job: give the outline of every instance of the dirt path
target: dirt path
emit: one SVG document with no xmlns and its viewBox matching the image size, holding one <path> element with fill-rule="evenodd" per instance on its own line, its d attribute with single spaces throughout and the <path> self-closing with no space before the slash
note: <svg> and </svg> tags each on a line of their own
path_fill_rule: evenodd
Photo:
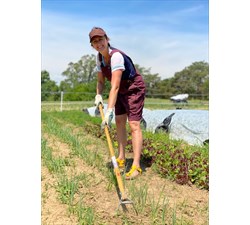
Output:
<svg viewBox="0 0 250 225">
<path fill-rule="evenodd" d="M 153 223 L 156 224 L 174 224 L 170 222 L 175 213 L 178 218 L 176 224 L 190 224 L 199 225 L 208 224 L 208 191 L 200 190 L 193 186 L 182 186 L 163 178 L 159 177 L 150 167 L 146 168 L 144 172 L 139 178 L 134 181 L 125 181 L 126 190 L 132 192 L 135 190 L 140 191 L 147 190 L 147 204 L 145 204 L 146 209 L 137 215 L 131 205 L 127 205 L 128 211 L 125 218 L 121 206 L 119 211 L 117 211 L 119 203 L 118 197 L 115 188 L 110 188 L 108 179 L 97 168 L 90 166 L 83 160 L 71 154 L 71 147 L 60 141 L 55 137 L 44 134 L 44 138 L 48 141 L 48 146 L 52 149 L 53 157 L 60 157 L 71 161 L 66 167 L 65 173 L 69 177 L 80 175 L 84 175 L 84 182 L 80 184 L 79 189 L 75 196 L 74 204 L 76 205 L 80 202 L 85 206 L 93 209 L 98 222 L 97 224 L 152 224 L 152 213 L 153 207 L 160 198 L 161 202 L 164 196 L 167 202 L 166 223 Z M 42 225 L 79 225 L 77 216 L 70 212 L 69 206 L 60 201 L 58 192 L 56 188 L 58 181 L 57 175 L 52 173 L 42 164 L 42 179 L 41 183 L 42 193 Z M 105 156 L 108 151 L 106 144 L 100 145 L 100 142 L 96 142 L 93 147 L 93 141 L 87 148 L 98 148 Z M 132 157 L 128 153 L 127 158 Z M 83 138 L 92 139 L 87 136 Z M 108 156 L 104 160 L 108 160 Z"/>
</svg>

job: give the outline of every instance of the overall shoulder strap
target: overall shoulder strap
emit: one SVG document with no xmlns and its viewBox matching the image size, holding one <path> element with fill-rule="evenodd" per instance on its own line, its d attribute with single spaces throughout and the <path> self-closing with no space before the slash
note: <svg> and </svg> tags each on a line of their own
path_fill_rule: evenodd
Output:
<svg viewBox="0 0 250 225">
<path fill-rule="evenodd" d="M 110 56 L 112 56 L 115 52 L 119 52 L 124 55 L 127 55 L 120 50 L 112 47 L 109 48 L 113 51 L 110 52 Z"/>
<path fill-rule="evenodd" d="M 112 56 L 115 52 L 119 52 L 124 56 L 125 60 L 128 59 L 131 63 L 135 71 L 136 71 L 136 69 L 132 60 L 132 59 L 123 52 L 121 50 L 111 47 L 109 48 L 113 51 L 110 52 L 110 56 Z"/>
</svg>

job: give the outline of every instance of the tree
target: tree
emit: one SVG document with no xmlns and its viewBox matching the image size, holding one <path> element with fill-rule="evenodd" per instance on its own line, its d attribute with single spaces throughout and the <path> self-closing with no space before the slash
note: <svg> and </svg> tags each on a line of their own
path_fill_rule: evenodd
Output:
<svg viewBox="0 0 250 225">
<path fill-rule="evenodd" d="M 146 87 L 147 94 L 148 96 L 152 96 L 156 94 L 158 94 L 158 86 L 161 80 L 158 73 L 154 74 L 151 74 L 151 68 L 145 69 L 147 68 L 141 67 L 137 64 L 135 64 L 135 66 L 138 71 L 143 77 Z"/>
<path fill-rule="evenodd" d="M 158 92 L 161 94 L 157 95 L 161 98 L 168 99 L 172 96 L 175 91 L 175 90 L 172 84 L 172 78 L 167 78 L 169 79 L 165 79 L 161 81 L 158 85 Z"/>
<path fill-rule="evenodd" d="M 49 100 L 58 100 L 59 98 L 59 94 L 57 93 L 59 90 L 58 85 L 57 87 L 56 82 L 51 80 L 50 77 L 49 73 L 45 70 L 44 70 L 42 71 L 41 72 L 41 99 L 42 101 Z"/>
<path fill-rule="evenodd" d="M 73 89 L 80 84 L 88 83 L 92 81 L 95 77 L 95 75 L 96 69 L 95 71 L 96 65 L 95 67 L 96 63 L 95 58 L 96 58 L 94 54 L 90 55 L 86 55 L 82 57 L 81 58 L 78 62 L 75 63 L 71 62 L 68 64 L 68 68 L 61 74 L 66 77 L 65 82 L 66 83 Z"/>
<path fill-rule="evenodd" d="M 179 72 L 176 72 L 173 78 L 166 79 L 161 82 L 160 87 L 161 91 L 166 90 L 168 90 L 168 93 L 177 94 L 184 93 L 188 93 L 189 95 L 198 96 L 208 96 L 209 87 L 208 83 L 209 77 L 209 64 L 203 61 L 199 61 L 201 62 L 195 62 L 190 65 Z"/>
<path fill-rule="evenodd" d="M 209 78 L 208 63 L 201 61 L 199 62 L 193 62 L 190 66 L 186 67 L 181 71 L 175 73 L 173 77 L 167 79 L 161 80 L 158 73 L 152 74 L 151 72 L 151 68 L 146 68 L 142 67 L 137 64 L 134 65 L 138 71 L 143 77 L 146 87 L 146 96 L 149 97 L 156 96 L 162 98 L 169 98 L 173 95 L 183 93 L 187 93 L 194 96 L 208 96 L 209 90 Z M 68 93 L 65 97 L 65 99 L 70 100 L 88 100 L 94 97 L 96 90 L 96 56 L 92 54 L 93 55 L 88 55 L 82 56 L 80 60 L 76 63 L 70 62 L 67 69 L 61 74 L 67 78 L 60 82 L 60 90 Z M 107 98 L 109 93 L 108 92 L 110 86 L 110 82 L 106 82 L 105 87 L 106 93 L 103 93 L 105 99 Z"/>
<path fill-rule="evenodd" d="M 76 100 L 74 101 L 88 100 L 93 99 L 96 91 L 96 56 L 92 54 L 92 55 L 83 55 L 79 61 L 75 63 L 71 62 L 68 64 L 68 68 L 61 74 L 66 77 L 66 79 L 60 82 L 60 90 L 65 92 L 64 99 L 67 100 Z"/>
</svg>

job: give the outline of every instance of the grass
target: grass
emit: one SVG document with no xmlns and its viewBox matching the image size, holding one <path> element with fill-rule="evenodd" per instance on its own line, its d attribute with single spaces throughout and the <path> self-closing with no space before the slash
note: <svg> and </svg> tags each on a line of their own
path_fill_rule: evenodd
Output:
<svg viewBox="0 0 250 225">
<path fill-rule="evenodd" d="M 178 108 L 186 109 L 207 110 L 209 109 L 209 101 L 207 100 L 198 100 L 192 99 L 187 102 L 189 103 L 174 103 L 171 101 L 167 99 L 151 98 L 146 98 L 144 107 L 148 109 L 161 109 L 172 110 Z M 73 110 L 77 110 L 81 111 L 84 109 L 89 108 L 94 106 L 94 101 L 79 101 L 63 102 L 62 109 L 61 107 L 61 103 L 60 101 L 56 102 L 50 102 L 46 101 L 41 103 L 41 107 L 42 111 L 62 111 Z M 103 101 L 105 102 L 103 103 L 107 103 L 107 99 Z"/>
<path fill-rule="evenodd" d="M 170 110 L 174 109 L 179 108 L 185 109 L 208 110 L 209 104 L 210 103 L 206 100 L 197 100 L 191 99 L 193 100 L 188 100 L 188 103 L 174 103 L 171 101 L 167 99 L 150 98 L 146 98 L 145 101 L 145 105 L 144 107 L 148 109 L 163 109 Z"/>
<path fill-rule="evenodd" d="M 89 127 L 89 123 L 99 125 L 100 123 L 100 118 L 93 118 L 80 112 L 68 110 L 62 113 L 57 111 L 46 112 L 42 112 L 42 159 L 43 165 L 47 167 L 49 171 L 56 179 L 55 189 L 57 190 L 58 198 L 64 204 L 68 206 L 69 213 L 75 215 L 78 220 L 78 224 L 105 224 L 100 219 L 98 213 L 94 208 L 85 203 L 85 195 L 79 191 L 81 186 L 89 189 L 95 185 L 91 182 L 92 174 L 69 174 L 66 172 L 69 167 L 75 168 L 74 159 L 78 158 L 82 160 L 91 167 L 97 168 L 100 173 L 105 177 L 107 186 L 107 191 L 114 191 L 116 180 L 112 170 L 107 168 L 104 158 L 104 154 L 95 147 L 92 149 L 88 149 L 88 146 L 97 146 L 101 144 L 103 140 L 102 138 L 90 140 L 85 139 L 86 134 L 83 129 L 79 129 L 79 127 Z M 170 207 L 168 198 L 164 194 L 164 187 L 159 192 L 161 193 L 155 197 L 148 194 L 149 188 L 146 183 L 138 181 L 132 182 L 126 184 L 131 197 L 135 203 L 136 210 L 141 214 L 146 215 L 151 224 L 194 224 L 188 219 L 183 217 L 179 211 L 185 213 L 186 207 L 185 201 L 181 206 Z M 66 144 L 69 148 L 71 157 L 56 156 L 53 152 L 56 150 L 49 146 L 46 136 L 54 137 L 61 142 Z M 131 218 L 125 214 L 119 215 L 123 218 L 124 224 L 133 224 Z M 160 134 L 159 137 L 155 136 L 151 138 L 156 141 L 166 140 Z M 42 194 L 44 201 L 48 198 L 45 192 Z M 147 134 L 145 138 L 150 138 L 152 134 Z M 204 209 L 200 213 L 206 213 L 208 209 Z M 46 189 L 50 188 L 47 184 Z"/>
</svg>

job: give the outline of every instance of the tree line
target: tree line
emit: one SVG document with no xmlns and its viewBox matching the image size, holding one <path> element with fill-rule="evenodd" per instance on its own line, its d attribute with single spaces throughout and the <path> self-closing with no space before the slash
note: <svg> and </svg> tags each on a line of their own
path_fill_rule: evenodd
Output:
<svg viewBox="0 0 250 225">
<path fill-rule="evenodd" d="M 78 62 L 70 62 L 66 70 L 62 72 L 62 76 L 66 78 L 57 85 L 55 81 L 51 80 L 49 72 L 45 70 L 41 70 L 41 101 L 55 101 L 60 100 L 60 93 L 64 91 L 64 100 L 69 101 L 86 101 L 91 100 L 94 98 L 96 91 L 96 56 L 93 54 L 82 56 Z M 200 98 L 208 100 L 209 96 L 209 64 L 204 61 L 197 61 L 186 67 L 181 71 L 175 73 L 173 77 L 164 79 L 162 80 L 158 73 L 151 73 L 151 68 L 144 68 L 135 63 L 135 66 L 143 77 L 146 85 L 146 96 L 153 98 L 161 98 L 168 99 L 173 95 L 186 93 L 194 98 L 198 99 Z M 107 81 L 104 97 L 108 97 L 108 92 L 110 83 Z"/>
</svg>

